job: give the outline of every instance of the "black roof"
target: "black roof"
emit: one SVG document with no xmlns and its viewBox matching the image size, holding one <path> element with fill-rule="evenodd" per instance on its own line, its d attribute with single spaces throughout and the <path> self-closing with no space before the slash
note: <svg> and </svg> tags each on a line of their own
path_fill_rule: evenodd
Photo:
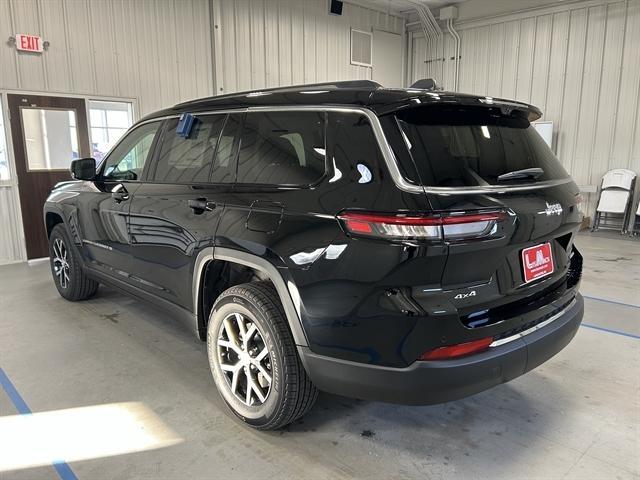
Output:
<svg viewBox="0 0 640 480">
<path fill-rule="evenodd" d="M 422 104 L 459 104 L 483 106 L 507 106 L 512 109 L 528 111 L 530 120 L 538 119 L 542 115 L 538 108 L 524 103 L 490 97 L 470 95 L 452 92 L 411 88 L 385 88 L 375 82 L 367 80 L 359 80 L 291 86 L 235 93 L 198 99 L 182 103 L 146 116 L 145 119 L 178 114 L 252 107 L 287 106 L 350 106 L 365 107 L 380 115 Z"/>
</svg>

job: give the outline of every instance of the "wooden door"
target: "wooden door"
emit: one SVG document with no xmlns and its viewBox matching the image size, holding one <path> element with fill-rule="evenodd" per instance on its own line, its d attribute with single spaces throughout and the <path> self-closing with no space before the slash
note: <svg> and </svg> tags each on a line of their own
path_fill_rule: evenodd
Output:
<svg viewBox="0 0 640 480">
<path fill-rule="evenodd" d="M 53 186 L 59 182 L 71 179 L 69 168 L 72 159 L 91 156 L 85 100 L 77 98 L 8 94 L 8 103 L 15 161 L 27 254 L 28 259 L 48 257 L 48 246 L 42 212 L 44 203 Z"/>
</svg>

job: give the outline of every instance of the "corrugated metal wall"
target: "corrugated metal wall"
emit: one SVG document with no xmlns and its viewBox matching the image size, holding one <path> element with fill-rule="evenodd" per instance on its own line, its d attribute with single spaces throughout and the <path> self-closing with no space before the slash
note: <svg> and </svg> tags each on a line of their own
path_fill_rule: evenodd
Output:
<svg viewBox="0 0 640 480">
<path fill-rule="evenodd" d="M 579 185 L 596 187 L 605 171 L 614 168 L 627 168 L 640 173 L 640 0 L 618 1 L 595 1 L 591 0 L 524 13 L 464 23 L 458 26 L 462 41 L 459 91 L 515 99 L 535 104 L 544 111 L 544 119 L 554 121 L 554 147 L 557 155 Z M 425 64 L 425 43 L 423 38 L 413 38 L 412 76 L 415 80 L 439 72 L 429 71 L 430 64 Z M 443 81 L 445 88 L 453 88 L 453 61 L 446 61 Z M 452 38 L 446 35 L 446 59 L 454 56 Z M 590 210 L 594 209 L 595 195 L 590 195 Z"/>
<path fill-rule="evenodd" d="M 350 65 L 350 31 L 351 27 L 369 31 L 377 29 L 395 33 L 403 33 L 403 18 L 345 3 L 342 16 L 329 16 L 327 0 L 0 0 L 0 90 L 40 92 L 135 99 L 137 106 L 137 117 L 183 100 L 221 93 L 274 86 L 335 80 L 366 79 L 371 78 L 371 68 Z M 25 258 L 14 177 L 11 185 L 0 186 L 0 264 Z M 52 45 L 43 55 L 18 54 L 14 48 L 3 43 L 14 33 L 38 34 Z"/>
<path fill-rule="evenodd" d="M 347 3 L 343 4 L 343 15 L 337 16 L 328 14 L 328 2 L 324 0 L 214 0 L 216 73 L 216 93 L 225 93 L 284 85 L 311 83 L 338 80 L 371 79 L 371 68 L 350 65 L 350 29 L 354 28 L 369 31 L 377 29 L 399 34 L 403 33 L 403 18 Z"/>
<path fill-rule="evenodd" d="M 210 2 L 205 0 L 0 0 L 0 90 L 40 92 L 135 99 L 137 117 L 180 101 L 213 94 L 212 45 L 210 31 Z M 24 259 L 24 244 L 15 177 L 7 184 L 0 186 L 0 263 Z M 41 55 L 19 53 L 5 41 L 16 33 L 37 34 L 50 43 L 49 49 Z"/>
<path fill-rule="evenodd" d="M 211 94 L 213 87 L 211 45 L 209 26 L 209 1 L 202 0 L 0 0 L 0 35 L 3 45 L 0 49 L 0 88 L 47 92 L 54 92 L 134 98 L 138 99 L 139 114 L 143 115 L 178 101 Z M 38 34 L 51 43 L 48 51 L 41 55 L 21 54 L 3 44 L 7 38 L 15 33 Z"/>
<path fill-rule="evenodd" d="M 23 259 L 24 253 L 22 226 L 19 211 L 16 207 L 17 195 L 15 195 L 15 188 L 9 185 L 2 185 L 0 188 L 0 220 L 2 224 L 0 227 L 0 264 L 17 261 Z"/>
</svg>

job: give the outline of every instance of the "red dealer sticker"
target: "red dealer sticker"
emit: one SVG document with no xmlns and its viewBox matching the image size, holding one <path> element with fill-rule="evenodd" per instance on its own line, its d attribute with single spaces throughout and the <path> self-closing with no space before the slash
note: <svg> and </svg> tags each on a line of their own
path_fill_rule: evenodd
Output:
<svg viewBox="0 0 640 480">
<path fill-rule="evenodd" d="M 553 273 L 554 269 L 552 254 L 551 244 L 547 242 L 547 243 L 522 250 L 522 258 L 525 284 Z"/>
</svg>

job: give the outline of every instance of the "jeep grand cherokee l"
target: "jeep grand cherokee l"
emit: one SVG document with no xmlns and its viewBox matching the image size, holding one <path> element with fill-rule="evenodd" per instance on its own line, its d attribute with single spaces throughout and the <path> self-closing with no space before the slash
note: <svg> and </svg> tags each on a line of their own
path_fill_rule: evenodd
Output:
<svg viewBox="0 0 640 480">
<path fill-rule="evenodd" d="M 582 260 L 573 240 L 582 220 L 580 191 L 530 124 L 542 114 L 537 108 L 519 102 L 421 89 L 388 89 L 367 81 L 302 86 L 233 94 L 188 102 L 150 115 L 135 124 L 98 166 L 93 159 L 78 159 L 71 165 L 75 181 L 58 184 L 44 206 L 53 277 L 60 295 L 72 301 L 90 298 L 102 282 L 160 307 L 177 320 L 185 322 L 207 345 L 212 376 L 223 399 L 236 415 L 255 428 L 274 429 L 296 420 L 311 408 L 320 390 L 353 397 L 406 404 L 432 404 L 466 397 L 524 374 L 560 351 L 572 339 L 583 317 L 583 301 L 578 291 Z"/>
</svg>

